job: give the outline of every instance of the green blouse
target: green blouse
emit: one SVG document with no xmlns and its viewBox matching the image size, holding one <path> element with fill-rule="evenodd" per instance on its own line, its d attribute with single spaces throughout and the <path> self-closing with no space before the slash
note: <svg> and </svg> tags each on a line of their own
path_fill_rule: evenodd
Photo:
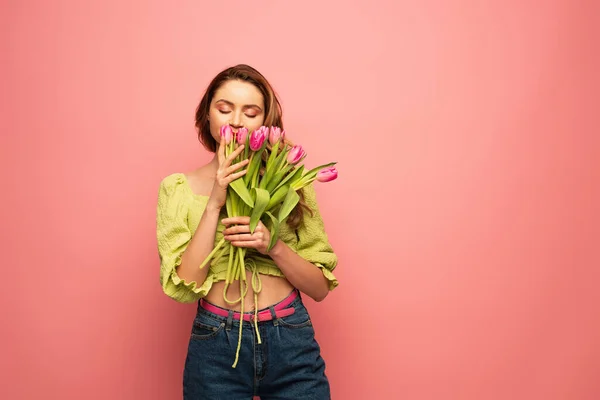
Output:
<svg viewBox="0 0 600 400">
<path fill-rule="evenodd" d="M 192 190 L 185 175 L 181 173 L 174 173 L 161 180 L 158 196 L 156 219 L 158 250 L 160 261 L 160 280 L 164 293 L 178 302 L 192 303 L 207 295 L 214 282 L 225 280 L 228 263 L 228 250 L 219 259 L 212 259 L 205 281 L 200 285 L 194 281 L 186 282 L 177 275 L 176 267 L 180 265 L 182 255 L 195 232 L 208 201 L 208 196 L 197 195 Z M 314 188 L 312 184 L 303 188 L 306 203 L 313 211 L 313 216 L 304 212 L 304 222 L 293 231 L 285 221 L 280 226 L 280 239 L 299 255 L 319 268 L 329 282 L 329 291 L 338 286 L 338 281 L 332 272 L 336 266 L 338 260 L 328 239 L 318 207 Z M 284 275 L 271 258 L 249 248 L 245 257 L 247 270 L 249 258 L 253 261 L 254 267 L 259 274 L 283 277 Z M 215 237 L 215 245 L 222 239 L 224 224 L 219 223 Z M 226 216 L 223 208 L 222 217 Z"/>
</svg>

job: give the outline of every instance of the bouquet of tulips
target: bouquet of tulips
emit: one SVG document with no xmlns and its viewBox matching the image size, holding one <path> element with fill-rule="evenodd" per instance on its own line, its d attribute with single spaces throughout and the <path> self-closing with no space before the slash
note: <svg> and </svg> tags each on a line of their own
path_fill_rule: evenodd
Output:
<svg viewBox="0 0 600 400">
<path fill-rule="evenodd" d="M 225 156 L 228 156 L 243 144 L 244 150 L 233 163 L 237 163 L 249 157 L 246 174 L 229 184 L 226 202 L 227 217 L 250 216 L 250 230 L 252 234 L 260 221 L 269 228 L 270 234 L 269 251 L 277 243 L 280 226 L 286 219 L 300 200 L 297 191 L 315 181 L 327 182 L 337 178 L 337 171 L 334 166 L 335 162 L 325 164 L 306 171 L 301 163 L 307 155 L 301 145 L 292 146 L 285 142 L 285 132 L 278 127 L 262 127 L 250 133 L 246 128 L 240 128 L 235 134 L 229 125 L 225 125 L 220 128 L 221 145 L 225 145 Z M 246 248 L 235 248 L 222 238 L 199 267 L 203 268 L 219 251 L 218 259 L 229 249 L 229 258 L 223 295 L 226 302 L 233 304 L 241 303 L 241 313 L 244 313 L 244 298 L 248 288 L 245 271 L 245 262 Z M 227 290 L 236 279 L 240 285 L 240 298 L 232 301 L 227 298 Z M 251 283 L 254 292 L 256 306 L 257 296 L 260 291 L 260 282 L 254 270 Z M 258 342 L 261 344 L 256 315 L 254 319 Z M 237 364 L 239 347 L 233 367 Z M 240 327 L 239 340 L 240 344 L 242 331 Z"/>
</svg>

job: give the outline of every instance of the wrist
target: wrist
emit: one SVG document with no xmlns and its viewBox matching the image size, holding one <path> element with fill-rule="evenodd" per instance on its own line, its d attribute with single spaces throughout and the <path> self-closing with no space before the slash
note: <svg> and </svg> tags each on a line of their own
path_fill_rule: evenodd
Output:
<svg viewBox="0 0 600 400">
<path fill-rule="evenodd" d="M 206 209 L 207 212 L 219 214 L 223 206 L 218 204 L 217 203 L 212 201 L 211 202 L 210 198 L 207 204 Z"/>
<path fill-rule="evenodd" d="M 276 243 L 273 247 L 268 253 L 269 256 L 273 258 L 277 257 L 284 251 L 286 244 L 280 239 L 278 239 Z"/>
</svg>

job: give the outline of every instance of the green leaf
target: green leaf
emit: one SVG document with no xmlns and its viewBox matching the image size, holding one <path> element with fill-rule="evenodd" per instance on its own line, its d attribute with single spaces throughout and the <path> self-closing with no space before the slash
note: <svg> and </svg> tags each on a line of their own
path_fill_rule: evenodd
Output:
<svg viewBox="0 0 600 400">
<path fill-rule="evenodd" d="M 299 201 L 299 196 L 294 189 L 290 187 L 288 191 L 279 213 L 278 220 L 279 218 L 280 223 L 284 221 L 289 215 Z"/>
<path fill-rule="evenodd" d="M 297 181 L 301 177 L 304 170 L 304 165 L 299 166 L 301 167 L 296 168 L 296 170 L 289 174 L 276 186 L 275 190 L 278 190 L 278 188 L 284 185 L 291 185 L 292 183 Z"/>
<path fill-rule="evenodd" d="M 293 166 L 289 165 L 285 167 L 285 168 L 277 170 L 277 172 L 270 178 L 266 188 L 270 193 L 273 193 L 276 188 L 280 186 L 279 185 L 282 179 L 283 179 Z"/>
<path fill-rule="evenodd" d="M 284 172 L 282 169 L 281 171 L 277 171 L 274 175 L 269 181 L 266 187 L 267 191 L 271 192 L 272 194 L 275 188 L 284 176 Z"/>
<path fill-rule="evenodd" d="M 245 175 L 243 177 L 244 182 L 247 187 L 249 181 L 250 183 L 254 169 L 256 168 L 257 157 L 255 152 L 252 152 L 250 156 L 250 160 L 247 166 L 247 171 Z"/>
<path fill-rule="evenodd" d="M 277 157 L 277 153 L 280 142 L 277 142 L 273 147 L 267 161 L 265 173 L 260 182 L 259 188 L 266 189 L 269 182 L 273 176 L 276 170 L 275 167 L 275 161 Z"/>
<path fill-rule="evenodd" d="M 254 203 L 246 186 L 242 178 L 238 178 L 229 184 L 229 185 L 242 200 L 250 207 L 254 207 Z M 229 208 L 228 211 L 229 214 Z"/>
<path fill-rule="evenodd" d="M 285 161 L 289 152 L 290 148 L 289 146 L 285 146 L 284 148 L 278 156 L 276 161 L 275 163 L 276 169 L 280 169 L 285 165 Z"/>
<path fill-rule="evenodd" d="M 277 158 L 277 154 L 280 142 L 278 141 L 273 147 L 270 154 L 269 158 L 267 162 L 267 169 L 273 168 L 272 167 L 274 163 Z"/>
<path fill-rule="evenodd" d="M 244 159 L 246 159 L 248 158 L 248 154 L 251 149 L 250 148 L 249 144 L 250 132 L 248 132 L 248 134 L 246 138 L 246 140 L 244 144 L 244 149 L 243 153 L 244 155 Z"/>
<path fill-rule="evenodd" d="M 293 168 L 293 165 L 287 165 L 286 161 L 287 155 L 290 149 L 287 145 L 284 144 L 284 148 L 277 157 L 271 167 L 267 171 L 269 174 L 266 181 L 265 180 L 266 185 L 261 187 L 267 189 L 271 194 L 277 188 L 282 178 L 286 175 L 289 170 Z M 279 144 L 280 142 L 276 143 Z"/>
<path fill-rule="evenodd" d="M 268 183 L 267 186 L 267 190 L 271 193 L 273 193 L 278 187 L 283 186 L 282 182 L 282 179 L 287 178 L 288 174 L 293 167 L 292 165 L 287 165 L 286 167 L 278 171 L 275 175 L 270 178 Z"/>
<path fill-rule="evenodd" d="M 270 236 L 270 241 L 268 246 L 267 251 L 271 251 L 271 250 L 277 242 L 279 235 L 279 231 L 280 223 L 278 219 L 271 213 L 268 210 L 264 213 L 266 214 L 270 217 L 271 221 Z"/>
<path fill-rule="evenodd" d="M 252 154 L 250 163 L 248 167 L 248 171 L 244 177 L 244 181 L 248 187 L 248 182 L 252 182 L 251 183 L 250 187 L 254 187 L 258 186 L 256 182 L 257 182 L 257 177 L 260 167 L 262 159 L 262 154 L 266 147 L 269 140 L 265 140 L 262 146 L 257 151 Z"/>
<path fill-rule="evenodd" d="M 253 233 L 267 206 L 269 202 L 270 196 L 268 192 L 264 189 L 257 188 L 253 188 L 253 195 L 255 192 L 256 201 L 252 213 L 250 221 L 250 229 L 251 233 Z"/>
<path fill-rule="evenodd" d="M 240 203 L 242 203 L 243 204 L 241 200 L 239 194 L 238 196 L 233 188 L 228 188 L 229 193 L 231 193 L 231 201 L 233 213 L 233 215 L 237 216 L 241 214 L 239 214 Z"/>
<path fill-rule="evenodd" d="M 229 193 L 227 194 L 226 201 L 226 206 L 227 216 L 229 217 L 233 216 L 232 196 L 232 193 L 228 190 Z"/>
<path fill-rule="evenodd" d="M 270 210 L 272 209 L 283 201 L 286 196 L 289 189 L 289 186 L 283 186 L 276 190 L 271 197 L 267 206 L 266 210 Z"/>
</svg>

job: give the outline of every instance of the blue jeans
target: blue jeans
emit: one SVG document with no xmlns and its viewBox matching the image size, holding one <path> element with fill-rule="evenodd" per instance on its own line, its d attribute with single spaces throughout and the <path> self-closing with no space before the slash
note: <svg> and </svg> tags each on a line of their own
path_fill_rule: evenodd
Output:
<svg viewBox="0 0 600 400">
<path fill-rule="evenodd" d="M 212 313 L 199 306 L 192 328 L 184 370 L 183 383 L 184 400 L 249 400 L 254 396 L 260 396 L 261 400 L 289 400 L 330 400 L 330 387 L 325 372 L 325 363 L 320 354 L 320 347 L 314 338 L 314 331 L 310 317 L 298 292 L 298 297 L 288 306 L 296 309 L 292 315 L 258 323 L 262 344 L 257 343 L 255 327 L 253 322 L 244 321 L 243 326 L 241 347 L 237 367 L 233 368 L 238 341 L 240 321 Z"/>
</svg>

